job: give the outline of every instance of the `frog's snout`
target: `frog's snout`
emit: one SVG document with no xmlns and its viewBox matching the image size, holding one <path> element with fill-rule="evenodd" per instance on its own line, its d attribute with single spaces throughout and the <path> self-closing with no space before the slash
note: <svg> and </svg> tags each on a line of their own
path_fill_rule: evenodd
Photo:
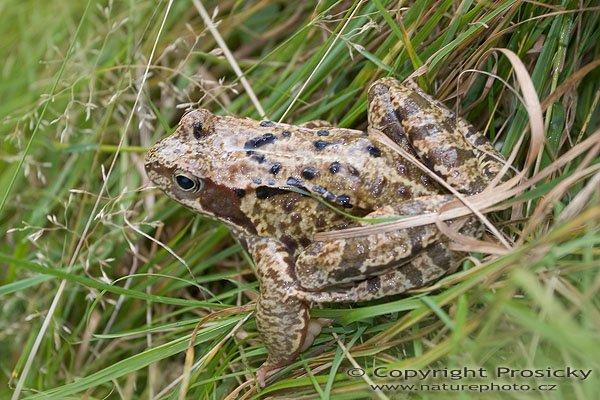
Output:
<svg viewBox="0 0 600 400">
<path fill-rule="evenodd" d="M 150 150 L 145 154 L 144 165 L 147 176 L 148 176 L 155 184 L 160 177 L 170 176 L 174 167 L 177 157 L 177 156 L 170 145 L 172 141 L 171 135 L 162 139 L 151 147 Z"/>
<path fill-rule="evenodd" d="M 160 148 L 159 145 L 161 144 L 162 140 L 161 140 L 152 147 L 150 149 L 146 154 L 144 160 L 144 166 L 147 174 L 154 170 L 158 169 L 160 167 L 159 154 Z"/>
</svg>

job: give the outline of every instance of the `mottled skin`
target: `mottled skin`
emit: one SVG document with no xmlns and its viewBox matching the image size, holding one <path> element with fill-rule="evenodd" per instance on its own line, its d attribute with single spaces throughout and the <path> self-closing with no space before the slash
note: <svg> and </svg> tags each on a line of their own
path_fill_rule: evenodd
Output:
<svg viewBox="0 0 600 400">
<path fill-rule="evenodd" d="M 314 199 L 319 197 L 343 211 L 359 217 L 376 217 L 434 212 L 454 197 L 439 187 L 420 169 L 366 132 L 330 127 L 303 127 L 244 118 L 215 116 L 206 110 L 194 110 L 183 117 L 175 133 L 157 143 L 146 155 L 146 170 L 151 180 L 172 198 L 193 210 L 226 223 L 245 244 L 257 267 L 261 289 L 256 311 L 257 325 L 269 356 L 256 375 L 262 386 L 268 373 L 293 361 L 301 350 L 309 328 L 308 305 L 312 302 L 355 302 L 383 297 L 423 286 L 457 267 L 462 254 L 448 250 L 447 240 L 433 224 L 367 236 L 316 243 L 312 238 L 318 232 L 366 224 L 354 222 Z M 392 78 L 383 78 L 369 88 L 369 130 L 379 130 L 421 161 L 461 193 L 471 195 L 482 191 L 502 166 L 491 154 L 497 155 L 490 143 L 470 125 L 412 84 L 404 85 Z M 481 236 L 480 225 L 473 219 L 453 221 L 463 234 Z"/>
</svg>

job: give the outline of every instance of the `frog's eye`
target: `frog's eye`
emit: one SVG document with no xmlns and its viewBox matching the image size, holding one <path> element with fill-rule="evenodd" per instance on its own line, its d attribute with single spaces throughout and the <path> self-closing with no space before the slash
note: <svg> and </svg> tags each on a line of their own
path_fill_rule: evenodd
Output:
<svg viewBox="0 0 600 400">
<path fill-rule="evenodd" d="M 180 173 L 176 174 L 174 178 L 177 185 L 181 190 L 188 192 L 198 192 L 202 190 L 203 186 L 203 182 L 199 179 L 193 176 L 185 174 Z"/>
</svg>

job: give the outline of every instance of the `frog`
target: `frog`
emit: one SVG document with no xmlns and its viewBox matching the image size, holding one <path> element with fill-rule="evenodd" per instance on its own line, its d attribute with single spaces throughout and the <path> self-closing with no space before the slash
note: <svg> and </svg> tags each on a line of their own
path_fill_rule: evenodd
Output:
<svg viewBox="0 0 600 400">
<path fill-rule="evenodd" d="M 433 224 L 334 240 L 315 240 L 315 234 L 371 224 L 370 220 L 435 213 L 457 197 L 430 177 L 435 174 L 459 193 L 468 197 L 482 192 L 503 168 L 502 157 L 486 137 L 471 124 L 421 89 L 413 81 L 401 82 L 391 76 L 373 82 L 368 89 L 367 130 L 360 130 L 336 127 L 322 121 L 299 125 L 231 116 L 218 116 L 203 108 L 189 111 L 181 119 L 173 134 L 157 142 L 145 155 L 145 169 L 150 180 L 170 197 L 191 210 L 228 226 L 250 255 L 255 265 L 259 283 L 259 293 L 255 310 L 257 330 L 267 351 L 267 357 L 256 373 L 258 384 L 264 387 L 269 376 L 291 363 L 311 344 L 326 322 L 310 319 L 310 306 L 324 303 L 357 303 L 399 294 L 428 285 L 460 266 L 464 253 L 451 249 L 451 241 Z M 462 234 L 479 238 L 483 233 L 482 224 L 473 216 L 446 222 Z M 425 170 L 381 140 L 381 135 L 390 139 L 406 153 L 424 164 Z"/>
</svg>

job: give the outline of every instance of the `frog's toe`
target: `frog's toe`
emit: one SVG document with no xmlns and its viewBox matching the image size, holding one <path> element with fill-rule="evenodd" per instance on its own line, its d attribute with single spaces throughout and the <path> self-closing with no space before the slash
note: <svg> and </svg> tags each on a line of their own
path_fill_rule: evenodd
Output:
<svg viewBox="0 0 600 400">
<path fill-rule="evenodd" d="M 316 319 L 310 319 L 307 330 L 306 335 L 302 344 L 300 351 L 304 351 L 308 349 L 313 343 L 315 339 L 320 333 L 323 327 L 329 327 L 333 323 L 333 319 L 323 318 Z"/>
<path fill-rule="evenodd" d="M 270 376 L 277 372 L 282 367 L 273 366 L 268 360 L 260 366 L 256 374 L 256 379 L 260 387 L 263 388 L 266 386 L 266 379 Z"/>
</svg>

